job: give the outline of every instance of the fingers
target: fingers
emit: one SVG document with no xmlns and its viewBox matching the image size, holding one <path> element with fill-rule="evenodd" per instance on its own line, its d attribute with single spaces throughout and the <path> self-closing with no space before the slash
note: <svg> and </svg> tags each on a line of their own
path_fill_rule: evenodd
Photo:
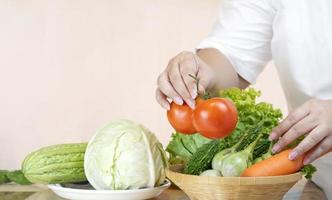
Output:
<svg viewBox="0 0 332 200">
<path fill-rule="evenodd" d="M 274 152 L 279 151 L 292 142 L 301 136 L 306 134 L 306 136 L 292 151 L 289 155 L 289 159 L 292 160 L 296 159 L 300 156 L 302 156 L 306 153 L 304 160 L 304 164 L 308 164 L 326 153 L 330 152 L 332 149 L 332 141 L 331 116 L 332 112 L 331 108 L 332 102 L 325 100 L 325 101 L 313 99 L 308 101 L 297 109 L 292 113 L 276 127 L 272 131 L 269 139 L 276 139 L 281 136 L 282 136 L 272 150 Z"/>
<path fill-rule="evenodd" d="M 191 98 L 190 92 L 189 92 L 185 82 L 180 71 L 180 67 L 179 63 L 172 63 L 173 66 L 170 67 L 168 73 L 169 80 L 173 87 L 176 91 L 187 104 L 192 108 L 196 107 L 195 106 L 195 104 L 192 97 Z"/>
<path fill-rule="evenodd" d="M 166 72 L 163 72 L 159 77 L 157 82 L 159 90 L 166 96 L 174 101 L 176 104 L 181 105 L 183 104 L 183 100 L 182 99 L 174 89 L 169 80 L 168 75 Z"/>
<path fill-rule="evenodd" d="M 295 159 L 299 156 L 305 153 L 311 149 L 319 143 L 326 137 L 327 133 L 326 133 L 328 130 L 319 126 L 313 130 L 296 146 L 290 154 L 289 157 L 290 160 L 294 160 Z M 324 147 L 325 149 L 325 146 Z"/>
<path fill-rule="evenodd" d="M 270 134 L 269 139 L 272 140 L 278 139 L 281 136 L 295 124 L 308 115 L 310 111 L 309 108 L 310 107 L 306 104 L 304 104 L 288 115 L 277 127 L 273 128 Z"/>
<path fill-rule="evenodd" d="M 167 102 L 167 98 L 166 95 L 162 93 L 159 89 L 156 89 L 156 99 L 157 101 L 164 109 L 169 110 L 170 110 L 170 105 L 168 101 Z"/>
<path fill-rule="evenodd" d="M 298 122 L 294 125 L 280 138 L 279 138 L 277 143 L 273 146 L 272 151 L 274 153 L 278 152 L 298 138 L 303 135 L 309 132 L 314 129 L 317 125 L 318 123 L 314 118 L 309 115 Z"/>
<path fill-rule="evenodd" d="M 308 164 L 312 162 L 321 156 L 331 151 L 332 137 L 330 136 L 325 138 L 313 149 L 305 156 L 303 163 L 304 165 Z"/>
<path fill-rule="evenodd" d="M 156 97 L 158 102 L 164 107 L 168 107 L 165 101 L 168 98 L 172 99 L 176 104 L 182 105 L 184 101 L 194 110 L 195 104 L 195 98 L 197 97 L 198 93 L 203 94 L 205 93 L 205 89 L 211 85 L 211 79 L 214 79 L 214 74 L 208 65 L 203 62 L 199 57 L 194 54 L 190 52 L 183 52 L 171 59 L 165 71 L 159 76 L 158 81 L 158 87 L 159 91 L 156 92 Z M 196 76 L 199 80 L 198 89 L 200 91 L 197 91 L 197 80 L 188 75 Z"/>
<path fill-rule="evenodd" d="M 196 98 L 198 93 L 197 88 L 197 81 L 192 77 L 190 76 L 196 76 L 197 74 L 199 64 L 195 59 L 195 55 L 193 54 L 189 54 L 185 55 L 183 59 L 184 59 L 180 64 L 179 62 L 179 67 L 180 73 L 185 84 L 190 95 L 192 99 L 195 99 Z"/>
</svg>

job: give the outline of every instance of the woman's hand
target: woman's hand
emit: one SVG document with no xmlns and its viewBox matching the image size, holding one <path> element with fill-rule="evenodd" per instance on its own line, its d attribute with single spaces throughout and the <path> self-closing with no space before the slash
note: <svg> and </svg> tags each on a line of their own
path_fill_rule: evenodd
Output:
<svg viewBox="0 0 332 200">
<path fill-rule="evenodd" d="M 304 164 L 308 164 L 315 160 L 319 157 L 332 150 L 332 100 L 320 100 L 314 99 L 308 101 L 288 115 L 278 126 L 273 129 L 270 135 L 271 140 L 279 139 L 272 149 L 274 153 L 279 151 L 302 135 L 307 135 L 293 150 L 289 157 L 290 160 L 294 160 L 299 156 L 307 152 L 308 152 L 304 159 Z"/>
<path fill-rule="evenodd" d="M 213 87 L 215 79 L 215 76 L 211 68 L 201 59 L 197 55 L 190 52 L 182 52 L 170 60 L 165 70 L 159 75 L 157 83 L 158 87 L 156 91 L 156 98 L 159 104 L 166 109 L 169 110 L 170 106 L 169 101 L 166 99 L 169 98 L 177 104 L 182 105 L 185 101 L 191 108 L 195 108 L 195 99 L 199 93 L 203 92 L 207 89 Z M 196 76 L 199 80 L 199 91 L 197 91 L 196 82 L 189 74 Z"/>
</svg>

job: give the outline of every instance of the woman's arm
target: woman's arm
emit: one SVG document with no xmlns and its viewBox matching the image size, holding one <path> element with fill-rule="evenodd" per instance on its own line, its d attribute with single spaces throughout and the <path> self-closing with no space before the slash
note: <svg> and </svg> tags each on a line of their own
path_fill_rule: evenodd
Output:
<svg viewBox="0 0 332 200">
<path fill-rule="evenodd" d="M 215 81 L 213 91 L 217 93 L 220 89 L 232 87 L 246 88 L 250 83 L 244 79 L 237 73 L 232 65 L 228 59 L 221 53 L 216 49 L 212 48 L 207 48 L 209 49 L 203 49 L 198 51 L 197 54 L 207 65 L 211 67 L 214 72 L 216 76 L 216 80 Z"/>
</svg>

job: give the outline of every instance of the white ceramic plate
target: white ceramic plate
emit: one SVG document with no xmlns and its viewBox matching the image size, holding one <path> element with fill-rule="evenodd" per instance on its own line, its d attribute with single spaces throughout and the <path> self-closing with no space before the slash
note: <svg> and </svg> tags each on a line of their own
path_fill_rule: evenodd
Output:
<svg viewBox="0 0 332 200">
<path fill-rule="evenodd" d="M 88 184 L 53 184 L 48 186 L 51 190 L 59 196 L 66 199 L 75 200 L 140 200 L 149 199 L 158 196 L 166 189 L 171 185 L 170 181 L 166 180 L 164 184 L 158 187 L 130 190 L 119 190 L 115 191 L 111 190 L 95 190 Z"/>
</svg>

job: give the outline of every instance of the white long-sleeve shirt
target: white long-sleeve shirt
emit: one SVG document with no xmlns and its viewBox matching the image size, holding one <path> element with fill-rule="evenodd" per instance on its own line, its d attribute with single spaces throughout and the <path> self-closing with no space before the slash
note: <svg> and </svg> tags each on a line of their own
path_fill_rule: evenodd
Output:
<svg viewBox="0 0 332 200">
<path fill-rule="evenodd" d="M 257 77 L 266 65 L 268 61 L 273 60 L 276 66 L 287 101 L 290 111 L 312 98 L 327 99 L 332 99 L 332 0 L 223 0 L 217 22 L 208 37 L 199 44 L 198 49 L 209 48 L 216 48 L 226 56 L 232 64 L 238 74 L 251 83 L 254 83 Z M 315 162 L 318 170 L 313 179 L 319 186 L 323 188 L 328 198 L 332 200 L 332 153 Z"/>
</svg>

